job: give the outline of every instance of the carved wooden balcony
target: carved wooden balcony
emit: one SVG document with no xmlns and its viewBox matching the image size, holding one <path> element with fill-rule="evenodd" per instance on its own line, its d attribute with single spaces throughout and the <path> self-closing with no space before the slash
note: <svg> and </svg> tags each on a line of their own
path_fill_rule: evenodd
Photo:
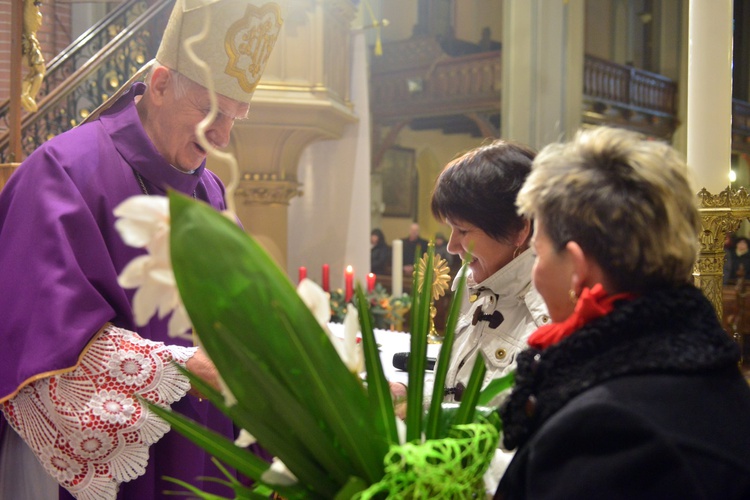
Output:
<svg viewBox="0 0 750 500">
<path fill-rule="evenodd" d="M 676 103 L 677 83 L 661 75 L 587 55 L 584 62 L 583 123 L 614 126 L 631 129 L 655 137 L 670 140 L 678 123 Z"/>
<path fill-rule="evenodd" d="M 436 38 L 416 37 L 411 39 L 384 44 L 383 56 L 373 58 L 371 80 L 371 111 L 376 124 L 392 126 L 407 123 L 414 128 L 442 128 L 445 132 L 458 131 L 482 135 L 499 134 L 499 117 L 501 107 L 502 55 L 500 50 L 481 52 L 455 57 L 445 54 Z M 677 125 L 676 104 L 677 84 L 665 76 L 585 55 L 582 123 L 608 125 L 631 129 L 652 136 L 670 140 Z M 478 116 L 491 126 L 483 129 L 481 121 Z"/>
<path fill-rule="evenodd" d="M 382 125 L 392 125 L 408 120 L 416 128 L 445 128 L 450 127 L 450 122 L 474 120 L 466 117 L 473 114 L 499 115 L 500 107 L 501 75 L 502 60 L 500 51 L 481 52 L 458 57 L 452 57 L 443 52 L 437 39 L 422 37 L 385 44 L 383 56 L 373 58 L 370 91 L 371 112 L 376 123 Z"/>
</svg>

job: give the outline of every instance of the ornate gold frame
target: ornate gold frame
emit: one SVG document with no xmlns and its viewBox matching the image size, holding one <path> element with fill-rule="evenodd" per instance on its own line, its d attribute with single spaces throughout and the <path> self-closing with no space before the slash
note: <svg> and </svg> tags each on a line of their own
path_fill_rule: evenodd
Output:
<svg viewBox="0 0 750 500">
<path fill-rule="evenodd" d="M 738 229 L 743 219 L 750 218 L 750 194 L 743 186 L 736 189 L 728 188 L 715 195 L 711 194 L 704 188 L 698 193 L 699 201 L 699 210 L 701 214 L 703 230 L 700 236 L 700 251 L 693 273 L 695 283 L 713 304 L 719 318 L 723 318 L 723 267 L 725 258 L 723 245 L 726 232 L 733 232 Z M 742 346 L 741 335 L 734 331 L 733 337 Z"/>
</svg>

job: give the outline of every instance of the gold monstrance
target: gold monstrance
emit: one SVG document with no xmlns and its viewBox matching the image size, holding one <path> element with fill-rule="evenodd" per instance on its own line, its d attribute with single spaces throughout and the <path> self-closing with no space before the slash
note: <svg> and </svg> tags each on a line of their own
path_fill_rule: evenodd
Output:
<svg viewBox="0 0 750 500">
<path fill-rule="evenodd" d="M 439 255 L 434 255 L 433 264 L 434 277 L 432 285 L 431 296 L 432 301 L 430 305 L 430 326 L 427 339 L 429 343 L 437 344 L 442 342 L 442 336 L 438 334 L 434 324 L 434 319 L 437 313 L 435 301 L 445 294 L 451 280 L 450 269 L 446 260 Z M 426 272 L 427 260 L 427 254 L 426 252 L 418 262 L 415 272 L 418 293 L 421 293 Z M 430 242 L 429 247 L 435 246 L 433 242 Z"/>
</svg>

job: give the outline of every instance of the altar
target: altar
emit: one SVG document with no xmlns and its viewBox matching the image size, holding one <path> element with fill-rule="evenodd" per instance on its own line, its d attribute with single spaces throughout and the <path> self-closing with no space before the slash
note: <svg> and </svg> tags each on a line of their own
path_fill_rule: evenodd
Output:
<svg viewBox="0 0 750 500">
<path fill-rule="evenodd" d="M 393 358 L 396 353 L 410 352 L 410 333 L 378 329 L 374 329 L 374 335 L 379 347 L 381 361 L 386 379 L 392 382 L 397 382 L 408 384 L 408 372 L 395 368 L 393 364 Z M 427 344 L 427 357 L 437 359 L 440 351 L 441 344 Z M 330 323 L 329 328 L 336 338 L 343 338 L 343 324 L 337 323 Z M 425 382 L 431 384 L 434 377 L 434 371 L 426 371 Z"/>
</svg>

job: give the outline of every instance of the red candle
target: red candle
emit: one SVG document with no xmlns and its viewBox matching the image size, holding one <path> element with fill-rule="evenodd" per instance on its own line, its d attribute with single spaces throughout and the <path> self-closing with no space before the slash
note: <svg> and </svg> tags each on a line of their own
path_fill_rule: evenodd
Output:
<svg viewBox="0 0 750 500">
<path fill-rule="evenodd" d="M 307 277 L 307 271 L 306 267 L 302 266 L 300 267 L 299 268 L 299 276 L 298 281 L 300 282 Z"/>
<path fill-rule="evenodd" d="M 323 264 L 322 269 L 322 287 L 325 292 L 329 292 L 330 288 L 330 281 L 329 277 L 330 273 L 330 269 L 328 264 Z"/>
<path fill-rule="evenodd" d="M 368 292 L 370 292 L 374 291 L 376 280 L 376 275 L 373 273 L 369 273 L 367 276 L 367 288 Z"/>
<path fill-rule="evenodd" d="M 352 298 L 353 294 L 353 282 L 354 274 L 352 266 L 348 265 L 345 271 L 345 302 L 349 302 Z"/>
</svg>

